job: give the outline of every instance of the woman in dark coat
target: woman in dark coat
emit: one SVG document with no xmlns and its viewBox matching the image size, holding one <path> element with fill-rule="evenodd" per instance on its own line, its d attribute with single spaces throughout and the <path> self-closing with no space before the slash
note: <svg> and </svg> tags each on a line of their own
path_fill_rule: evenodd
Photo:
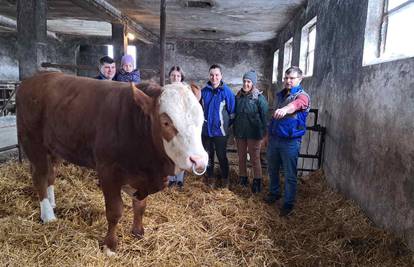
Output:
<svg viewBox="0 0 414 267">
<path fill-rule="evenodd" d="M 234 133 L 236 140 L 239 163 L 239 174 L 240 184 L 244 186 L 248 186 L 248 178 L 246 162 L 247 160 L 247 154 L 249 154 L 253 169 L 253 173 L 252 192 L 255 193 L 261 192 L 262 188 L 262 171 L 260 159 L 260 150 L 261 142 L 265 134 L 266 128 L 266 115 L 268 111 L 268 104 L 265 98 L 257 88 L 257 76 L 255 70 L 247 71 L 243 76 L 243 88 L 239 90 L 236 96 L 236 115 L 234 123 Z"/>
</svg>

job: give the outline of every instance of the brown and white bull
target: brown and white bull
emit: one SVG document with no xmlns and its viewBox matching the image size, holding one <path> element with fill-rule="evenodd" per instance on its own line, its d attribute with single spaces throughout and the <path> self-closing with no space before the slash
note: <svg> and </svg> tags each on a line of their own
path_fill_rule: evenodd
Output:
<svg viewBox="0 0 414 267">
<path fill-rule="evenodd" d="M 33 183 L 39 195 L 41 220 L 45 223 L 56 219 L 53 209 L 56 205 L 54 193 L 55 167 L 60 158 L 75 164 L 97 170 L 100 185 L 104 195 L 108 225 L 108 230 L 104 242 L 104 250 L 109 256 L 117 249 L 116 225 L 123 214 L 122 189 L 132 197 L 134 215 L 132 233 L 139 238 L 144 234 L 142 219 L 146 205 L 146 197 L 150 194 L 160 191 L 166 186 L 167 176 L 175 173 L 181 169 L 192 170 L 197 173 L 204 172 L 208 163 L 208 156 L 202 146 L 201 137 L 203 114 L 201 107 L 188 85 L 177 83 L 162 88 L 154 83 L 141 83 L 138 87 L 125 83 L 102 81 L 56 73 L 41 73 L 22 82 L 16 95 L 18 137 L 21 145 L 31 164 Z"/>
</svg>

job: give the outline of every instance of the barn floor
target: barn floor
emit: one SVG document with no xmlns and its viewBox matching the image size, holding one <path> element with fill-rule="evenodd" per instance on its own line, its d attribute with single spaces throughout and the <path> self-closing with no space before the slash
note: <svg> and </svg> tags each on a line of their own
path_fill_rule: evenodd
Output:
<svg viewBox="0 0 414 267">
<path fill-rule="evenodd" d="M 253 196 L 249 191 L 233 184 L 229 189 L 212 189 L 204 185 L 199 177 L 187 176 L 184 190 L 170 189 L 150 196 L 144 220 L 146 232 L 142 240 L 134 239 L 129 232 L 132 215 L 130 201 L 125 201 L 124 217 L 119 228 L 120 246 L 116 257 L 108 258 L 101 253 L 100 245 L 106 230 L 103 197 L 94 181 L 95 173 L 66 163 L 60 167 L 56 187 L 58 221 L 45 225 L 40 224 L 38 200 L 31 184 L 27 164 L 20 165 L 14 162 L 9 162 L 0 166 L 0 249 L 0 266 L 414 266 L 414 255 L 401 240 L 374 226 L 370 221 L 352 201 L 348 201 L 328 188 L 322 173 L 316 173 L 301 180 L 299 187 L 297 208 L 290 218 L 280 218 L 276 207 L 266 205 L 262 202 L 263 194 Z M 232 180 L 237 177 L 232 171 Z"/>
</svg>

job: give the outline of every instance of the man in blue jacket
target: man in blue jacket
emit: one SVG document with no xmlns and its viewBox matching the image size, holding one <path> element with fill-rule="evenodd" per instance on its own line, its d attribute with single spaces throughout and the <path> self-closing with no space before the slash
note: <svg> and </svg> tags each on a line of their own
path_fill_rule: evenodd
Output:
<svg viewBox="0 0 414 267">
<path fill-rule="evenodd" d="M 223 186 L 227 187 L 229 183 L 228 174 L 229 176 L 229 166 L 226 152 L 227 142 L 229 131 L 229 127 L 235 115 L 235 96 L 229 87 L 222 80 L 221 66 L 214 64 L 209 68 L 209 81 L 206 86 L 202 89 L 202 103 L 204 111 L 204 116 L 205 120 L 202 131 L 202 136 L 203 144 L 209 155 L 209 165 L 207 169 L 207 183 L 209 183 L 209 179 L 213 178 L 214 166 L 214 153 L 216 153 L 219 162 Z"/>
<path fill-rule="evenodd" d="M 281 166 L 283 167 L 285 179 L 284 203 L 279 214 L 283 216 L 290 214 L 293 209 L 296 196 L 297 180 L 297 163 L 300 150 L 301 140 L 306 130 L 306 120 L 310 107 L 310 96 L 305 92 L 300 84 L 302 80 L 302 70 L 298 67 L 294 66 L 286 69 L 284 80 L 284 89 L 277 94 L 275 100 L 275 110 L 269 125 L 268 134 L 268 143 L 267 152 L 268 170 L 270 181 L 269 193 L 265 199 L 268 204 L 273 203 L 280 199 L 279 172 Z"/>
</svg>

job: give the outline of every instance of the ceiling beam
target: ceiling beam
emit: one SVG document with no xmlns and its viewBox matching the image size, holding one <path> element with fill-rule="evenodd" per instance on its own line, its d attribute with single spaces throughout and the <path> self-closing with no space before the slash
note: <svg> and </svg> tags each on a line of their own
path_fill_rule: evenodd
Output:
<svg viewBox="0 0 414 267">
<path fill-rule="evenodd" d="M 0 15 L 0 26 L 2 26 L 6 28 L 8 28 L 13 31 L 17 31 L 17 21 L 14 19 L 12 19 L 2 15 Z M 47 36 L 54 39 L 59 40 L 59 39 L 55 33 L 50 31 L 47 31 Z"/>
<path fill-rule="evenodd" d="M 121 11 L 113 6 L 105 0 L 71 0 L 74 4 L 81 7 L 94 13 L 98 10 L 102 12 L 102 18 L 107 21 L 109 15 L 109 21 L 121 23 L 126 24 L 128 28 L 136 34 L 138 39 L 148 44 L 158 42 L 158 36 L 143 27 L 127 16 L 123 15 Z"/>
</svg>

